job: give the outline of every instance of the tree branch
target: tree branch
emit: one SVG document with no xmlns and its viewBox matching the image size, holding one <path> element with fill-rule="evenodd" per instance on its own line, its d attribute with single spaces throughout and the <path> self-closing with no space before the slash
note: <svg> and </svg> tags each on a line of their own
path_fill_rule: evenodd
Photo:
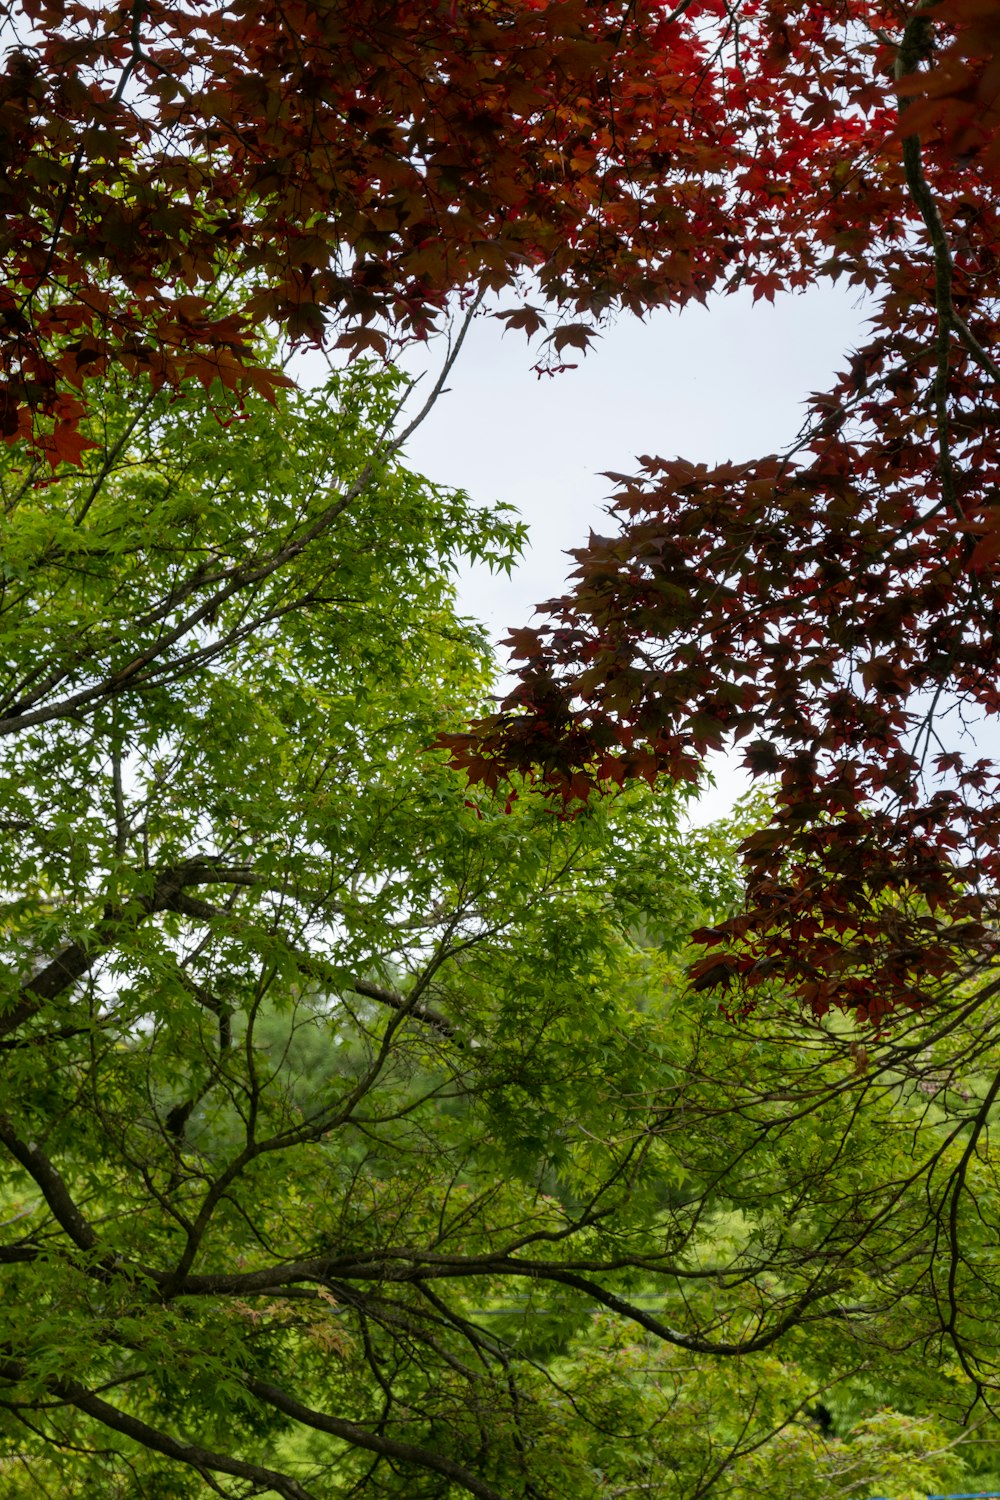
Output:
<svg viewBox="0 0 1000 1500">
<path fill-rule="evenodd" d="M 935 305 L 937 317 L 934 394 L 939 453 L 939 474 L 944 502 L 954 509 L 957 501 L 951 452 L 948 401 L 951 337 L 955 321 L 952 299 L 953 266 L 947 235 L 939 210 L 924 173 L 920 139 L 915 133 L 904 137 L 902 143 L 903 164 L 908 188 L 925 226 L 931 244 L 935 273 Z M 930 33 L 930 21 L 926 12 L 932 0 L 920 0 L 904 30 L 895 61 L 895 77 L 897 81 L 914 72 L 923 56 Z M 905 99 L 897 100 L 900 115 L 905 111 Z"/>
<path fill-rule="evenodd" d="M 482 1500 L 504 1500 L 502 1493 L 480 1479 L 463 1465 L 419 1445 L 404 1443 L 380 1434 L 374 1434 L 357 1424 L 322 1413 L 304 1405 L 270 1383 L 247 1375 L 244 1382 L 248 1390 L 258 1398 L 300 1423 L 335 1436 L 353 1445 L 384 1457 L 421 1468 L 440 1475 Z"/>
<path fill-rule="evenodd" d="M 362 979 L 347 981 L 345 986 L 354 992 L 419 1021 L 435 1029 L 446 1038 L 453 1041 L 458 1039 L 458 1034 L 450 1022 L 438 1011 L 426 1006 L 412 1005 L 406 996 L 397 991 L 385 988 Z M 346 982 L 342 978 L 340 984 Z"/>
<path fill-rule="evenodd" d="M 258 883 L 258 877 L 245 867 L 233 867 L 201 857 L 160 872 L 155 878 L 152 894 L 139 896 L 122 911 L 108 916 L 97 925 L 89 941 L 78 941 L 68 944 L 38 973 L 21 986 L 19 1001 L 0 1018 L 0 1038 L 9 1035 L 37 1013 L 46 1002 L 54 999 L 81 979 L 105 952 L 114 946 L 123 934 L 131 932 L 147 917 L 168 910 L 183 911 L 185 886 L 215 883 L 250 885 Z"/>
<path fill-rule="evenodd" d="M 6 1116 L 0 1116 L 0 1142 L 29 1174 L 40 1189 L 53 1215 L 78 1248 L 85 1251 L 93 1249 L 97 1242 L 97 1237 L 91 1225 L 74 1201 L 60 1173 L 34 1143 L 22 1141 Z"/>
<path fill-rule="evenodd" d="M 263 1490 L 272 1489 L 286 1500 L 317 1500 L 314 1494 L 289 1475 L 219 1453 L 197 1444 L 183 1442 L 110 1404 L 75 1381 L 52 1379 L 48 1388 L 61 1400 L 92 1417 L 104 1426 L 122 1434 L 144 1447 L 191 1467 L 200 1473 L 217 1472 L 248 1480 Z M 2 1360 L 0 1364 L 0 1377 L 12 1382 L 22 1381 L 31 1374 L 27 1366 L 16 1360 Z"/>
</svg>

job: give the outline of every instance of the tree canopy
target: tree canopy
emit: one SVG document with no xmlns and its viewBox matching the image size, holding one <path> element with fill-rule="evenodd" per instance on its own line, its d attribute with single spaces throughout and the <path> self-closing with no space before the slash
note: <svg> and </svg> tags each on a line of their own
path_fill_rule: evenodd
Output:
<svg viewBox="0 0 1000 1500">
<path fill-rule="evenodd" d="M 913 122 L 944 145 L 944 191 L 950 196 L 996 166 L 995 19 L 981 0 L 940 0 L 934 7 L 847 0 L 818 8 L 790 0 L 684 0 L 679 4 L 593 0 L 394 0 L 394 4 L 244 1 L 232 8 L 148 0 L 112 7 L 75 0 L 23 0 L 6 12 L 7 45 L 0 85 L 4 292 L 0 353 L 4 373 L 3 436 L 31 433 L 53 456 L 72 457 L 85 380 L 116 362 L 169 382 L 188 377 L 269 390 L 274 379 L 258 366 L 253 339 L 262 319 L 274 319 L 302 340 L 335 336 L 350 349 L 384 349 L 387 333 L 425 338 L 453 293 L 520 288 L 524 297 L 500 315 L 531 332 L 557 313 L 552 352 L 587 342 L 586 320 L 619 305 L 635 311 L 749 284 L 760 297 L 844 273 L 868 286 L 895 276 L 908 299 L 925 300 L 919 267 L 904 268 L 905 227 L 927 215 L 901 151 L 894 89 L 912 101 Z M 920 65 L 957 24 L 959 32 L 924 89 Z M 975 192 L 973 243 L 990 236 L 991 213 Z M 231 297 L 220 299 L 219 276 L 236 278 Z"/>
<path fill-rule="evenodd" d="M 939 710 L 995 715 L 996 511 L 998 25 L 989 0 L 842 0 L 820 7 L 797 0 L 682 0 L 680 4 L 571 0 L 405 0 L 391 5 L 147 4 L 123 6 L 32 0 L 13 13 L 0 87 L 3 217 L 2 434 L 28 440 L 53 463 L 80 458 L 90 383 L 116 366 L 168 385 L 189 378 L 272 395 L 284 377 L 255 354 L 255 332 L 270 319 L 296 339 L 378 351 L 432 332 L 452 304 L 495 294 L 507 325 L 546 335 L 541 368 L 556 368 L 610 310 L 681 304 L 745 285 L 761 298 L 843 277 L 871 300 L 873 333 L 829 392 L 815 395 L 793 452 L 719 466 L 650 457 L 638 476 L 615 476 L 622 532 L 581 552 L 579 587 L 550 610 L 552 624 L 514 637 L 524 679 L 501 715 L 451 744 L 459 765 L 487 780 L 534 767 L 568 801 L 632 776 L 694 777 L 706 750 L 747 737 L 747 765 L 781 780 L 774 820 L 747 849 L 749 909 L 714 933 L 699 979 L 738 987 L 746 1004 L 776 967 L 810 1006 L 846 1005 L 872 1017 L 934 998 L 936 984 L 989 959 L 1000 844 L 993 768 L 937 732 Z"/>
<path fill-rule="evenodd" d="M 996 895 L 1000 853 L 995 767 L 947 731 L 948 717 L 997 715 L 997 18 L 994 4 L 686 0 L 676 5 L 533 0 L 217 6 L 32 0 L 11 14 L 1 79 L 0 548 L 0 1054 L 0 1462 L 6 1494 L 531 1500 L 786 1498 L 804 1486 L 819 1500 L 994 1481 L 998 1298 Z M 870 300 L 871 335 L 829 392 L 814 395 L 792 452 L 716 465 L 647 456 L 638 475 L 613 475 L 618 533 L 579 549 L 576 586 L 537 628 L 514 630 L 519 679 L 498 710 L 486 640 L 455 606 L 453 571 L 463 556 L 510 568 L 524 529 L 406 468 L 405 382 L 362 358 L 314 392 L 293 391 L 271 335 L 379 356 L 477 306 L 542 339 L 541 369 L 587 342 L 600 318 L 746 286 L 765 297 L 844 277 Z M 708 751 L 735 740 L 772 788 L 727 829 L 692 833 L 682 811 Z"/>
<path fill-rule="evenodd" d="M 995 1093 L 994 990 L 980 988 L 886 1042 L 798 1017 L 737 1025 L 683 978 L 686 933 L 740 900 L 728 835 L 684 832 L 676 792 L 630 787 L 571 820 L 555 816 L 544 785 L 524 778 L 505 803 L 463 779 L 428 743 L 475 712 L 490 684 L 486 648 L 475 627 L 457 616 L 450 570 L 463 552 L 508 565 L 522 533 L 508 513 L 483 511 L 407 472 L 386 433 L 400 401 L 399 380 L 361 368 L 314 393 L 260 400 L 227 430 L 197 385 L 177 397 L 113 380 L 95 400 L 83 462 L 42 478 L 28 449 L 8 449 L 4 468 L 2 875 L 0 1462 L 6 1494 L 405 1496 L 596 1500 L 632 1490 L 683 1500 L 724 1493 L 785 1500 L 791 1480 L 834 1500 L 847 1482 L 911 1494 L 989 1466 L 988 1448 L 961 1448 L 967 1412 L 992 1391 L 998 1294 L 989 1248 L 997 1231 L 989 1123 Z"/>
</svg>

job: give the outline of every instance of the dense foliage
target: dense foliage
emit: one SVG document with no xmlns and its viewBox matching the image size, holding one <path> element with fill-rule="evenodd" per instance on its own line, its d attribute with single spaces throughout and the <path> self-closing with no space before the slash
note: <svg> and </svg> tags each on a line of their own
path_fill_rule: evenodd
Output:
<svg viewBox="0 0 1000 1500">
<path fill-rule="evenodd" d="M 423 0 L 216 4 L 139 0 L 132 6 L 29 0 L 9 13 L 10 48 L 0 83 L 0 255 L 5 273 L 0 334 L 3 436 L 29 432 L 55 457 L 78 453 L 83 379 L 118 363 L 171 382 L 186 376 L 269 390 L 274 379 L 255 364 L 253 338 L 262 318 L 278 320 L 298 339 L 335 337 L 352 349 L 384 348 L 387 333 L 425 337 L 454 291 L 502 290 L 530 270 L 540 299 L 577 317 L 622 304 L 637 310 L 665 297 L 685 300 L 717 284 L 744 233 L 750 202 L 767 207 L 761 183 L 748 183 L 746 205 L 730 203 L 718 177 L 736 137 L 723 105 L 704 21 L 718 15 L 717 4 L 682 7 L 520 0 L 462 5 Z M 556 328 L 552 353 L 587 340 L 582 323 Z M 535 329 L 545 314 L 521 302 L 509 310 L 513 323 Z M 239 295 L 220 305 L 218 282 L 221 273 L 239 276 Z"/>
<path fill-rule="evenodd" d="M 31 0 L 13 14 L 0 94 L 3 435 L 29 439 L 53 463 L 81 456 L 87 379 L 113 368 L 271 393 L 283 377 L 255 363 L 253 334 L 269 318 L 300 339 L 385 350 L 388 338 L 425 338 L 457 299 L 516 292 L 498 314 L 530 333 L 550 324 L 548 362 L 588 340 L 593 318 L 749 286 L 758 298 L 843 277 L 873 299 L 872 335 L 830 392 L 814 396 L 800 443 L 788 454 L 712 467 L 650 457 L 638 478 L 617 476 L 621 534 L 582 551 L 578 589 L 551 609 L 551 624 L 513 639 L 526 665 L 504 712 L 452 747 L 460 765 L 485 780 L 536 768 L 564 799 L 635 776 L 693 777 L 706 750 L 748 736 L 748 765 L 782 778 L 773 822 L 747 850 L 748 912 L 713 932 L 699 978 L 753 993 L 776 970 L 818 1014 L 833 1003 L 873 1016 L 935 998 L 938 983 L 990 960 L 1000 844 L 993 769 L 938 729 L 939 710 L 995 715 L 997 524 L 998 25 L 991 0 L 842 0 L 821 7 L 798 0 L 684 0 L 678 5 L 597 0 L 398 0 L 393 5 L 151 3 L 114 7 L 77 0 Z"/>
<path fill-rule="evenodd" d="M 996 891 L 1000 865 L 997 771 L 948 732 L 946 717 L 997 715 L 998 24 L 994 4 L 683 0 L 677 5 L 534 0 L 284 5 L 34 0 L 10 12 L 0 91 L 2 546 L 0 554 L 0 1279 L 0 1461 L 4 1494 L 530 1500 L 895 1495 L 995 1481 L 998 1300 Z M 269 318 L 297 339 L 381 352 L 505 291 L 507 324 L 546 336 L 552 366 L 610 309 L 675 304 L 745 284 L 766 298 L 843 276 L 871 299 L 872 333 L 830 393 L 816 395 L 792 453 L 714 467 L 654 458 L 616 481 L 619 533 L 580 549 L 577 587 L 538 629 L 514 632 L 521 677 L 497 714 L 484 638 L 456 609 L 451 574 L 462 556 L 510 567 L 522 528 L 406 470 L 399 381 L 361 366 L 310 395 L 293 394 L 257 334 Z M 736 739 L 775 791 L 729 831 L 684 831 L 684 794 L 708 751 Z"/>
<path fill-rule="evenodd" d="M 904 1496 L 978 1471 L 989 1450 L 954 1448 L 969 1410 L 992 1386 L 999 1290 L 991 1272 L 998 1200 L 988 1133 L 994 1004 L 987 989 L 870 1053 L 840 1024 L 733 1025 L 705 993 L 685 991 L 680 955 L 692 924 L 731 909 L 740 894 L 724 834 L 683 834 L 672 794 L 630 789 L 571 821 L 555 817 L 544 789 L 524 782 L 506 805 L 471 787 L 427 743 L 476 708 L 489 681 L 482 640 L 455 612 L 449 571 L 463 552 L 507 564 L 521 537 L 517 525 L 408 474 L 385 436 L 400 395 L 396 382 L 364 372 L 221 429 L 203 395 L 97 394 L 86 461 L 42 479 L 27 452 L 11 449 L 0 476 L 4 499 L 2 865 L 0 1458 L 5 1495 L 450 1496 L 588 1500 L 631 1492 L 688 1500 L 716 1493 L 786 1500 L 791 1481 L 832 1500 L 849 1484 Z"/>
</svg>

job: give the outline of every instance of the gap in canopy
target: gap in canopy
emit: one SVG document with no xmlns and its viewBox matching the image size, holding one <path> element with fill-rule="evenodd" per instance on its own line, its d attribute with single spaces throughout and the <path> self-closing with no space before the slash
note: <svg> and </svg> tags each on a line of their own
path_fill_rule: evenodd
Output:
<svg viewBox="0 0 1000 1500">
<path fill-rule="evenodd" d="M 407 462 L 434 480 L 464 488 L 480 503 L 500 501 L 513 505 L 529 525 L 530 543 L 510 578 L 481 566 L 464 568 L 458 578 L 462 610 L 485 622 L 495 646 L 512 626 L 528 624 L 538 603 L 562 594 L 573 563 L 566 551 L 585 544 L 590 529 L 607 534 L 614 527 L 604 510 L 612 486 L 602 471 L 636 472 L 638 454 L 678 456 L 705 463 L 756 458 L 788 447 L 798 431 L 810 391 L 828 389 L 851 348 L 860 341 L 867 309 L 856 288 L 826 284 L 799 295 L 779 295 L 772 306 L 742 292 L 676 313 L 656 312 L 643 322 L 626 316 L 607 326 L 587 356 L 567 353 L 579 366 L 555 377 L 537 377 L 530 369 L 535 357 L 522 338 L 489 316 L 475 319 L 445 393 L 407 446 Z M 737 752 L 709 757 L 716 784 L 697 801 L 692 820 L 700 824 L 725 815 L 750 784 Z M 433 343 L 426 349 L 427 387 L 441 356 Z M 417 350 L 405 362 L 419 370 Z"/>
</svg>

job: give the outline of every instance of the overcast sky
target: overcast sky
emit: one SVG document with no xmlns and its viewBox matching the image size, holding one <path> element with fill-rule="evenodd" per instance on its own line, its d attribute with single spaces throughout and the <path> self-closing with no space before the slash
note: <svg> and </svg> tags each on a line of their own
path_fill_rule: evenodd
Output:
<svg viewBox="0 0 1000 1500">
<path fill-rule="evenodd" d="M 434 480 L 464 488 L 479 502 L 504 501 L 516 507 L 530 527 L 531 544 L 511 579 L 478 567 L 460 580 L 462 609 L 486 623 L 496 642 L 513 625 L 528 623 L 536 604 L 561 592 L 571 563 L 564 550 L 584 543 L 589 527 L 608 533 L 603 504 L 612 487 L 601 471 L 634 472 L 637 454 L 656 454 L 708 462 L 754 458 L 787 446 L 799 429 L 805 395 L 828 387 L 845 354 L 861 337 L 864 313 L 856 293 L 826 287 L 770 305 L 739 294 L 676 314 L 658 313 L 645 322 L 624 317 L 602 336 L 574 371 L 539 379 L 530 368 L 538 357 L 519 332 L 505 334 L 495 318 L 476 319 L 445 393 L 407 447 L 408 463 Z M 732 761 L 714 763 L 718 786 L 699 807 L 699 821 L 724 814 L 748 781 Z"/>
</svg>

